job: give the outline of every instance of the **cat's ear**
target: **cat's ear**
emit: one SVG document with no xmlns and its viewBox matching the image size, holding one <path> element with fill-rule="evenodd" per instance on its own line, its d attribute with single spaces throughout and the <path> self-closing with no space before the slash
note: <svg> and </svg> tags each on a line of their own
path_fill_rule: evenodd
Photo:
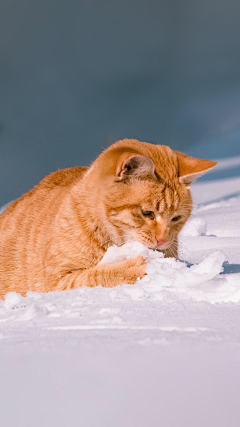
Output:
<svg viewBox="0 0 240 427">
<path fill-rule="evenodd" d="M 123 180 L 130 176 L 138 178 L 151 177 L 155 177 L 155 166 L 152 160 L 146 156 L 135 154 L 137 155 L 131 155 L 127 154 L 121 156 L 118 163 L 116 173 L 119 181 Z"/>
<path fill-rule="evenodd" d="M 190 187 L 190 186 L 194 180 L 201 176 L 217 164 L 217 162 L 208 160 L 200 159 L 195 158 L 187 156 L 185 154 L 175 151 L 177 155 L 178 159 L 179 181 L 184 184 L 188 187 Z"/>
</svg>

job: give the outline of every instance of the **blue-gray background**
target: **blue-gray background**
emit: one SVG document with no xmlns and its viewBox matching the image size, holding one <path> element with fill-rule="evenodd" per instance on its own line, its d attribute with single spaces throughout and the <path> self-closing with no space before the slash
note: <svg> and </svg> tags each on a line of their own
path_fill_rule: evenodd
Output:
<svg viewBox="0 0 240 427">
<path fill-rule="evenodd" d="M 0 204 L 5 203 L 28 190 L 50 171 L 75 165 L 88 164 L 109 144 L 123 137 L 135 138 L 151 142 L 167 144 L 174 148 L 199 157 L 217 158 L 240 155 L 240 0 L 191 0 L 187 1 L 171 0 L 123 0 L 119 1 L 91 0 L 65 1 L 59 0 L 0 0 Z"/>
</svg>

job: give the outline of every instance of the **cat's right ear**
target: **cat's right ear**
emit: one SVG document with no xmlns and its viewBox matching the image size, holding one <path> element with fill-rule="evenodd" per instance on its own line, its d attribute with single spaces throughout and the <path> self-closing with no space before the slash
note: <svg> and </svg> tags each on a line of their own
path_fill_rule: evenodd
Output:
<svg viewBox="0 0 240 427">
<path fill-rule="evenodd" d="M 177 155 L 178 159 L 178 171 L 179 181 L 183 184 L 187 186 L 189 188 L 193 181 L 207 172 L 213 167 L 217 164 L 217 162 L 208 160 L 201 159 L 190 157 L 182 153 L 175 151 Z"/>
<path fill-rule="evenodd" d="M 152 160 L 148 157 L 141 155 L 136 154 L 129 157 L 129 153 L 121 156 L 117 166 L 116 175 L 119 181 L 123 181 L 125 179 L 129 177 L 141 178 L 154 177 L 156 178 L 155 173 L 155 166 Z"/>
</svg>

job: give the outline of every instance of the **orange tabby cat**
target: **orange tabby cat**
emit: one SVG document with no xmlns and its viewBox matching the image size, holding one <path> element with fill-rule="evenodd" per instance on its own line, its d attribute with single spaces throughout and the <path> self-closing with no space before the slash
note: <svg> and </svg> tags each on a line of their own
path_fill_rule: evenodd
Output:
<svg viewBox="0 0 240 427">
<path fill-rule="evenodd" d="M 177 256 L 178 234 L 191 213 L 192 203 L 189 186 L 195 178 L 215 165 L 216 162 L 192 158 L 172 150 L 168 146 L 156 145 L 129 139 L 116 142 L 104 151 L 90 167 L 76 167 L 55 172 L 44 178 L 37 186 L 10 205 L 0 217 L 0 299 L 11 290 L 25 295 L 28 290 L 39 292 L 74 289 L 84 285 L 92 287 L 100 284 L 106 287 L 112 287 L 124 283 L 133 284 L 145 275 L 146 263 L 141 256 L 118 262 L 97 265 L 110 245 L 121 245 L 128 241 L 139 241 L 151 248 L 164 252 L 166 256 Z"/>
</svg>

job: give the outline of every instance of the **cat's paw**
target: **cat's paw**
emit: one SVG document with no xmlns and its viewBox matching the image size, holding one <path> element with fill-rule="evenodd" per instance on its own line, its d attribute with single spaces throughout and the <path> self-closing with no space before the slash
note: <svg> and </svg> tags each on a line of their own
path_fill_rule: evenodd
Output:
<svg viewBox="0 0 240 427">
<path fill-rule="evenodd" d="M 117 273 L 118 277 L 120 280 L 121 284 L 134 284 L 136 283 L 138 279 L 142 279 L 146 273 L 146 260 L 143 256 L 139 255 L 139 256 L 122 261 L 118 263 L 118 269 Z"/>
</svg>

